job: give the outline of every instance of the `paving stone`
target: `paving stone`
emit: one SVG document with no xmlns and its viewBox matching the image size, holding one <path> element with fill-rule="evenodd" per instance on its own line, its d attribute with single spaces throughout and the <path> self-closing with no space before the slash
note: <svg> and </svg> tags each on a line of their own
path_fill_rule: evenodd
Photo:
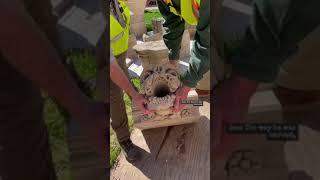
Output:
<svg viewBox="0 0 320 180">
<path fill-rule="evenodd" d="M 62 43 L 61 42 L 63 49 L 84 48 L 90 48 L 88 49 L 94 48 L 98 40 L 102 34 L 105 28 L 106 24 L 102 12 L 98 11 L 93 8 L 89 8 L 87 5 L 86 8 L 81 8 L 83 7 L 79 5 L 75 5 L 68 10 L 61 18 L 58 23 L 58 30 L 61 37 Z"/>
</svg>

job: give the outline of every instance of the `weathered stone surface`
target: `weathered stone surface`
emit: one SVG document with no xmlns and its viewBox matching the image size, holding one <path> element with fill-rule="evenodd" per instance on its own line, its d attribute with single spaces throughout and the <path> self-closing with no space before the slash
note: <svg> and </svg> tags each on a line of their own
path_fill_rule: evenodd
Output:
<svg viewBox="0 0 320 180">
<path fill-rule="evenodd" d="M 162 18 L 158 18 L 156 19 L 152 19 L 152 27 L 154 34 L 161 33 L 159 34 L 163 34 L 163 25 L 164 19 Z"/>
<path fill-rule="evenodd" d="M 135 124 L 133 125 L 137 128 L 142 129 L 149 129 L 154 128 L 171 126 L 191 123 L 198 122 L 199 118 L 200 118 L 199 107 L 191 106 L 193 105 L 188 105 L 185 109 L 178 113 L 173 112 L 173 110 L 169 108 L 169 109 L 159 111 L 152 113 L 148 115 L 145 115 L 141 112 L 134 106 L 133 107 L 133 117 Z M 190 91 L 188 96 L 188 100 L 198 100 L 198 97 L 195 91 Z"/>
<path fill-rule="evenodd" d="M 130 31 L 134 34 L 135 34 L 138 39 L 142 38 L 142 36 L 146 31 L 146 27 L 144 21 L 144 11 L 146 3 L 146 0 L 137 1 L 133 0 L 130 0 L 126 1 L 126 3 L 129 7 L 129 8 L 133 15 L 131 17 L 131 22 Z"/>
<path fill-rule="evenodd" d="M 185 30 L 183 34 L 181 45 L 180 55 L 180 59 L 185 59 L 185 58 L 190 56 L 190 35 L 188 30 Z"/>
<path fill-rule="evenodd" d="M 140 93 L 147 97 L 149 101 L 147 105 L 148 109 L 153 110 L 152 114 L 145 115 L 136 110 L 134 114 L 135 126 L 142 129 L 171 126 L 180 124 L 184 124 L 194 122 L 199 119 L 199 108 L 188 105 L 185 109 L 180 112 L 174 112 L 173 106 L 175 99 L 175 94 L 177 90 L 181 85 L 178 67 L 172 64 L 168 60 L 168 50 L 162 40 L 160 41 L 146 42 L 133 47 L 142 61 L 142 65 L 144 69 L 140 77 L 142 85 Z M 195 98 L 195 95 L 190 98 Z"/>
<path fill-rule="evenodd" d="M 174 105 L 175 95 L 171 94 L 173 95 L 167 95 L 164 97 L 150 97 L 148 98 L 149 102 L 147 107 L 148 107 L 149 110 L 153 110 L 157 111 L 162 110 L 166 110 L 170 108 Z"/>
<path fill-rule="evenodd" d="M 161 41 L 155 41 L 147 42 L 135 45 L 133 48 L 139 56 L 140 60 L 141 58 L 143 68 L 145 68 L 150 65 L 162 64 L 167 62 L 168 60 L 168 50 L 163 40 L 159 40 Z"/>
<path fill-rule="evenodd" d="M 157 41 L 162 40 L 163 35 L 160 33 L 152 34 L 154 33 L 150 34 L 148 34 L 144 33 L 142 38 L 144 42 Z"/>
<path fill-rule="evenodd" d="M 152 66 L 150 66 L 144 69 L 140 78 L 142 83 L 142 88 L 141 93 L 144 94 L 149 97 L 151 96 L 162 97 L 168 94 L 171 94 L 175 92 L 181 84 L 179 78 L 179 74 L 177 70 L 171 63 L 167 62 L 166 63 L 158 65 Z"/>
</svg>

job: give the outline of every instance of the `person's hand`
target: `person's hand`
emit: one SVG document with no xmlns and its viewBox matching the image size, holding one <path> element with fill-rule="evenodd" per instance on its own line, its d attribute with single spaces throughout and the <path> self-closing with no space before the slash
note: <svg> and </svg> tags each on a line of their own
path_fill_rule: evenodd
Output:
<svg viewBox="0 0 320 180">
<path fill-rule="evenodd" d="M 85 103 L 85 104 L 81 111 L 72 114 L 72 119 L 76 121 L 85 135 L 86 135 L 89 142 L 94 148 L 98 154 L 100 154 L 103 159 L 103 160 L 107 160 L 109 156 L 108 150 L 109 148 L 109 132 L 110 128 L 109 126 L 109 122 L 107 118 L 108 108 L 106 104 L 104 103 L 96 102 L 90 101 L 92 102 Z M 108 164 L 108 162 L 105 163 Z"/>
<path fill-rule="evenodd" d="M 191 88 L 186 86 L 182 86 L 180 87 L 179 87 L 175 94 L 176 98 L 175 99 L 174 106 L 174 110 L 175 112 L 179 112 L 186 106 L 183 104 L 181 104 L 181 101 L 186 100 L 188 95 L 188 91 L 189 92 Z"/>
<path fill-rule="evenodd" d="M 151 111 L 147 109 L 146 105 L 148 102 L 148 100 L 141 95 L 142 94 L 137 93 L 132 97 L 133 101 L 138 109 L 145 114 L 147 114 L 151 113 Z"/>
<path fill-rule="evenodd" d="M 247 114 L 249 105 L 250 99 L 256 90 L 258 83 L 255 81 L 251 81 L 243 78 L 237 77 L 232 77 L 232 78 L 223 82 L 219 86 L 214 89 L 213 94 L 213 105 L 214 109 L 213 116 L 213 153 L 216 159 L 226 158 L 232 151 L 235 146 L 239 140 L 239 136 L 228 134 L 225 131 L 226 125 L 230 123 L 241 123 L 245 118 Z"/>
</svg>

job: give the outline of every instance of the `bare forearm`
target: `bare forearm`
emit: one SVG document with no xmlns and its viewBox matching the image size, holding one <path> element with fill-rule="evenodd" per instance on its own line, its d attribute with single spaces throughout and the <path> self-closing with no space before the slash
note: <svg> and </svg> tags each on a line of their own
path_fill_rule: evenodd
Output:
<svg viewBox="0 0 320 180">
<path fill-rule="evenodd" d="M 133 97 L 137 95 L 137 91 L 133 88 L 133 86 L 121 68 L 116 61 L 113 61 L 110 65 L 110 77 L 113 82 L 119 87 L 125 91 L 129 96 Z"/>
<path fill-rule="evenodd" d="M 5 2 L 2 4 L 0 22 L 6 25 L 0 28 L 0 40 L 1 53 L 5 56 L 9 63 L 28 79 L 41 88 L 47 91 L 49 95 L 53 97 L 72 114 L 82 110 L 88 99 L 83 95 L 70 75 L 67 73 L 57 52 L 26 11 L 19 1 L 14 0 L 10 2 Z"/>
</svg>

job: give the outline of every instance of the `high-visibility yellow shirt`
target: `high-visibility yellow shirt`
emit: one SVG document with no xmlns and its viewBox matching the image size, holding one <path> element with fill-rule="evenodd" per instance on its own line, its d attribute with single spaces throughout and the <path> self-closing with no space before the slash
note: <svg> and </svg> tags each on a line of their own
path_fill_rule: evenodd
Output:
<svg viewBox="0 0 320 180">
<path fill-rule="evenodd" d="M 197 25 L 199 17 L 199 13 L 200 1 L 202 0 L 180 0 L 180 12 L 173 7 L 172 0 L 163 0 L 169 7 L 171 12 L 179 16 L 185 20 L 188 24 L 193 25 Z"/>
<path fill-rule="evenodd" d="M 113 15 L 112 16 L 110 12 L 110 40 L 112 52 L 114 56 L 120 55 L 121 54 L 128 50 L 128 45 L 129 34 L 130 24 L 130 11 L 128 7 L 123 1 L 119 1 L 115 0 L 115 1 L 120 3 L 118 5 L 121 11 L 121 14 L 117 14 Z M 123 16 L 124 22 L 123 26 L 120 22 L 119 22 L 115 16 Z"/>
</svg>

